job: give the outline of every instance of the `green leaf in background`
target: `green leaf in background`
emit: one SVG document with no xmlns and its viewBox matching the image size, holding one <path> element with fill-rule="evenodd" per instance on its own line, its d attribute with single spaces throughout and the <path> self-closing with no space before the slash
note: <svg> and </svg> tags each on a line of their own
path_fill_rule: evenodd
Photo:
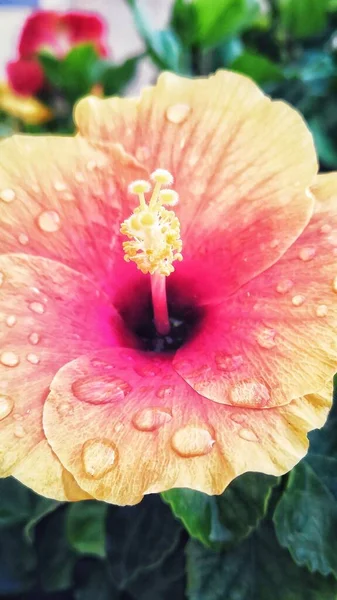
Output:
<svg viewBox="0 0 337 600">
<path fill-rule="evenodd" d="M 37 562 L 35 552 L 31 545 L 23 535 L 22 528 L 17 526 L 13 527 L 0 528 L 0 595 L 3 599 L 7 594 L 17 594 L 28 590 L 36 585 L 36 575 L 35 571 Z"/>
<path fill-rule="evenodd" d="M 105 95 L 115 95 L 121 92 L 132 79 L 134 77 L 138 63 L 141 57 L 137 56 L 127 60 L 123 63 L 119 65 L 115 65 L 107 63 L 100 78 L 100 82 L 103 87 Z"/>
<path fill-rule="evenodd" d="M 120 594 L 117 588 L 113 584 L 109 575 L 107 564 L 101 561 L 92 561 L 84 561 L 79 567 L 80 572 L 78 576 L 79 579 L 74 596 L 76 600 L 120 600 Z"/>
<path fill-rule="evenodd" d="M 249 51 L 245 51 L 233 61 L 230 67 L 233 70 L 246 75 L 255 80 L 258 84 L 262 85 L 266 83 L 280 81 L 284 78 L 284 75 L 281 66 L 262 55 Z"/>
<path fill-rule="evenodd" d="M 312 36 L 321 32 L 326 26 L 327 22 L 328 0 L 277 0 L 280 16 L 280 22 L 284 29 L 295 37 L 300 38 L 304 38 Z"/>
<path fill-rule="evenodd" d="M 104 558 L 106 554 L 105 534 L 108 505 L 102 502 L 94 501 L 72 503 L 67 510 L 66 521 L 67 537 L 72 548 L 81 554 L 86 554 Z"/>
<path fill-rule="evenodd" d="M 257 532 L 253 534 L 242 543 L 233 549 L 225 553 L 215 552 L 204 547 L 199 543 L 193 540 L 189 541 L 187 547 L 187 568 L 188 580 L 187 595 L 189 600 L 272 600 L 329 600 L 333 600 L 337 593 L 337 582 L 333 577 L 326 578 L 319 575 L 313 575 L 306 569 L 297 566 L 293 561 L 288 551 L 279 546 L 272 527 L 269 523 L 264 523 Z"/>
<path fill-rule="evenodd" d="M 9 477 L 10 478 L 0 479 L 0 527 L 18 524 L 25 526 L 25 533 L 28 540 L 32 538 L 34 527 L 41 519 L 45 515 L 54 510 L 59 506 L 59 502 L 47 499 L 36 494 L 13 478 Z"/>
<path fill-rule="evenodd" d="M 234 480 L 221 496 L 211 496 L 188 489 L 175 489 L 162 493 L 164 500 L 169 503 L 176 517 L 180 518 L 189 533 L 207 546 L 218 548 L 220 545 L 236 543 L 246 536 L 255 528 L 266 513 L 272 489 L 278 482 L 278 478 L 258 473 L 247 473 Z"/>
<path fill-rule="evenodd" d="M 182 529 L 179 523 L 174 518 L 168 506 L 162 502 L 159 496 L 151 495 L 144 497 L 141 503 L 134 507 L 126 507 L 110 506 L 108 514 L 108 545 L 107 550 L 112 578 L 119 589 L 124 589 L 134 579 L 143 572 L 156 567 L 169 555 L 178 544 Z"/>
<path fill-rule="evenodd" d="M 140 0 L 127 0 L 133 14 L 136 26 L 147 47 L 148 52 L 158 67 L 162 69 L 168 69 L 178 73 L 183 73 L 187 71 L 187 61 L 185 52 L 181 43 L 174 31 L 170 29 L 159 31 L 153 30 L 142 8 Z"/>
<path fill-rule="evenodd" d="M 39 566 L 40 582 L 43 589 L 48 592 L 54 592 L 66 590 L 72 586 L 74 567 L 77 559 L 77 555 L 68 541 L 66 529 L 66 515 L 68 507 L 65 506 L 49 515 L 39 524 L 36 530 L 36 546 Z"/>
<path fill-rule="evenodd" d="M 323 427 L 320 429 L 312 431 L 309 435 L 310 442 L 309 455 L 313 454 L 316 455 L 324 455 L 337 458 L 337 384 L 337 376 L 334 377 L 334 398 L 332 407 L 329 414 L 328 419 Z M 337 160 L 336 162 L 336 169 L 337 167 Z"/>
<path fill-rule="evenodd" d="M 220 43 L 227 37 L 231 37 L 241 31 L 242 31 L 256 20 L 260 12 L 260 7 L 257 0 L 211 0 L 177 0 L 173 9 L 172 22 L 175 27 L 182 40 L 189 41 L 190 45 L 199 45 L 203 47 L 213 47 Z"/>
<path fill-rule="evenodd" d="M 335 480 L 337 473 L 337 461 L 332 459 L 328 461 L 323 457 L 315 457 L 316 473 L 309 462 L 303 460 L 289 475 L 287 486 L 278 504 L 273 518 L 278 539 L 281 545 L 289 550 L 296 563 L 301 566 L 305 566 L 312 572 L 319 572 L 323 575 L 334 574 L 337 578 L 337 506 L 336 499 L 322 478 L 323 473 L 327 479 Z"/>
<path fill-rule="evenodd" d="M 34 540 L 36 526 L 48 515 L 56 510 L 62 503 L 39 496 L 35 495 L 35 499 L 34 506 L 33 510 L 26 524 L 24 529 L 24 533 L 28 541 L 33 542 Z"/>
</svg>

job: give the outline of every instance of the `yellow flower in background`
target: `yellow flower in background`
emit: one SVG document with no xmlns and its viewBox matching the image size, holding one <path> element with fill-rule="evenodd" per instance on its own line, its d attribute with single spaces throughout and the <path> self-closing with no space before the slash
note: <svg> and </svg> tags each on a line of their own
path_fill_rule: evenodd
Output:
<svg viewBox="0 0 337 600">
<path fill-rule="evenodd" d="M 7 83 L 0 83 L 0 110 L 1 110 L 11 116 L 19 119 L 29 125 L 37 125 L 45 123 L 49 121 L 53 118 L 53 113 L 48 107 L 34 97 L 26 97 L 19 95 L 12 91 Z"/>
</svg>

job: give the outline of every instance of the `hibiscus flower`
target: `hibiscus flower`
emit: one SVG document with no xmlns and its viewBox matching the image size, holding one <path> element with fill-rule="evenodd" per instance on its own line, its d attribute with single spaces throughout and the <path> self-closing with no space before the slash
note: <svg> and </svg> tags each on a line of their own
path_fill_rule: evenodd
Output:
<svg viewBox="0 0 337 600">
<path fill-rule="evenodd" d="M 26 21 L 21 34 L 18 47 L 18 58 L 7 63 L 7 74 L 9 83 L 14 91 L 22 95 L 35 95 L 43 88 L 45 81 L 43 70 L 37 58 L 38 53 L 43 50 L 49 52 L 54 56 L 60 59 L 64 58 L 72 48 L 80 44 L 92 42 L 100 57 L 108 54 L 106 42 L 106 25 L 99 15 L 82 12 L 35 11 Z"/>
<path fill-rule="evenodd" d="M 76 137 L 42 137 L 16 136 L 1 143 L 0 186 L 1 221 L 0 292 L 1 335 L 0 466 L 2 476 L 12 475 L 39 493 L 53 498 L 74 500 L 91 497 L 122 505 L 138 503 L 145 494 L 181 486 L 219 495 L 236 476 L 251 470 L 280 476 L 292 468 L 308 451 L 307 431 L 323 425 L 330 407 L 337 352 L 337 174 L 317 175 L 317 162 L 311 135 L 299 114 L 284 102 L 271 102 L 250 79 L 222 70 L 210 78 L 190 80 L 170 74 L 161 75 L 156 86 L 145 90 L 139 99 L 87 98 L 78 103 L 75 115 L 79 133 Z"/>
</svg>

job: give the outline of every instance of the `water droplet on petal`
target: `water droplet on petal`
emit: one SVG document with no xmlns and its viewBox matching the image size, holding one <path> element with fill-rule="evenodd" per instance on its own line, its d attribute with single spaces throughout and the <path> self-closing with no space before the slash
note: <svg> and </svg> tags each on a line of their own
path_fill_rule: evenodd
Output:
<svg viewBox="0 0 337 600">
<path fill-rule="evenodd" d="M 37 345 L 39 343 L 40 339 L 40 337 L 38 333 L 34 332 L 30 334 L 28 338 L 30 343 L 34 345 Z"/>
<path fill-rule="evenodd" d="M 16 315 L 9 315 L 6 320 L 6 323 L 8 327 L 12 327 L 16 324 L 17 320 L 15 316 Z"/>
<path fill-rule="evenodd" d="M 54 187 L 55 191 L 62 192 L 67 190 L 67 186 L 64 182 L 60 181 L 56 181 L 54 184 Z"/>
<path fill-rule="evenodd" d="M 23 438 L 25 434 L 26 433 L 24 428 L 22 424 L 20 423 L 16 423 L 14 427 L 14 433 L 15 437 L 19 438 Z"/>
<path fill-rule="evenodd" d="M 332 284 L 332 288 L 333 292 L 337 293 L 337 276 L 333 279 Z"/>
<path fill-rule="evenodd" d="M 327 316 L 328 312 L 328 307 L 325 305 L 318 305 L 316 309 L 316 316 L 319 317 L 323 317 Z"/>
<path fill-rule="evenodd" d="M 258 440 L 258 438 L 254 432 L 248 429 L 244 428 L 241 428 L 239 432 L 239 436 L 243 439 L 247 441 L 253 442 L 257 442 Z"/>
<path fill-rule="evenodd" d="M 26 357 L 27 361 L 35 365 L 39 364 L 40 360 L 40 359 L 36 354 L 32 353 L 28 353 Z"/>
<path fill-rule="evenodd" d="M 45 312 L 45 308 L 43 304 L 39 302 L 33 302 L 29 304 L 29 307 L 31 311 L 37 314 L 42 314 Z"/>
<path fill-rule="evenodd" d="M 218 369 L 229 372 L 234 371 L 240 368 L 243 364 L 243 357 L 240 355 L 227 355 L 224 353 L 220 352 L 215 355 L 215 361 Z"/>
<path fill-rule="evenodd" d="M 170 397 L 173 395 L 174 389 L 172 386 L 163 386 L 159 387 L 156 393 L 156 396 L 159 398 L 165 398 Z"/>
<path fill-rule="evenodd" d="M 14 400 L 10 397 L 6 395 L 0 395 L 0 420 L 1 420 L 7 417 L 12 411 L 14 407 Z"/>
<path fill-rule="evenodd" d="M 187 118 L 191 110 L 191 108 L 188 104 L 178 103 L 168 107 L 166 111 L 166 116 L 168 120 L 172 123 L 179 124 L 183 123 Z"/>
<path fill-rule="evenodd" d="M 189 457 L 202 456 L 207 454 L 211 451 L 215 441 L 209 431 L 205 428 L 194 426 L 187 426 L 176 431 L 171 440 L 172 447 L 177 453 L 183 457 Z"/>
<path fill-rule="evenodd" d="M 325 224 L 321 226 L 320 231 L 322 234 L 326 234 L 330 233 L 332 229 L 331 225 L 327 224 Z"/>
<path fill-rule="evenodd" d="M 158 407 L 150 407 L 139 410 L 133 417 L 132 420 L 133 425 L 138 429 L 142 431 L 153 431 L 157 429 L 172 419 L 172 415 L 169 409 Z"/>
<path fill-rule="evenodd" d="M 301 295 L 294 295 L 292 299 L 292 304 L 297 307 L 301 306 L 305 301 L 305 296 Z"/>
<path fill-rule="evenodd" d="M 16 195 L 14 190 L 10 188 L 5 188 L 7 189 L 3 189 L 0 193 L 0 199 L 5 202 L 8 203 L 12 202 L 15 198 Z"/>
<path fill-rule="evenodd" d="M 265 385 L 259 382 L 251 381 L 243 382 L 234 385 L 231 390 L 230 395 L 232 404 L 239 406 L 255 407 L 259 407 L 266 406 L 270 399 L 270 395 L 269 391 Z"/>
<path fill-rule="evenodd" d="M 301 248 L 299 252 L 299 257 L 301 260 L 306 262 L 309 261 L 315 257 L 316 252 L 315 248 L 311 247 L 307 247 L 305 248 Z"/>
<path fill-rule="evenodd" d="M 159 374 L 160 370 L 156 365 L 145 365 L 143 366 L 138 366 L 134 367 L 135 372 L 142 377 L 153 377 Z"/>
<path fill-rule="evenodd" d="M 276 288 L 276 291 L 281 294 L 284 294 L 288 292 L 292 288 L 294 284 L 292 283 L 294 282 L 289 279 L 287 279 L 280 282 L 279 283 Z"/>
<path fill-rule="evenodd" d="M 265 349 L 270 349 L 276 346 L 275 338 L 276 334 L 275 330 L 271 329 L 264 329 L 259 332 L 258 332 L 256 336 L 257 342 L 259 346 Z"/>
<path fill-rule="evenodd" d="M 19 363 L 20 362 L 19 358 L 14 352 L 10 351 L 5 351 L 1 353 L 0 357 L 0 361 L 2 365 L 9 367 L 16 367 Z"/>
<path fill-rule="evenodd" d="M 132 390 L 131 384 L 119 378 L 108 375 L 104 376 L 87 376 L 80 379 L 73 383 L 72 388 L 72 392 L 79 400 L 93 404 L 101 404 L 123 400 Z"/>
<path fill-rule="evenodd" d="M 57 232 L 60 228 L 60 218 L 59 214 L 55 211 L 43 211 L 39 216 L 37 220 L 39 226 L 42 231 L 49 233 Z"/>
<path fill-rule="evenodd" d="M 91 439 L 84 443 L 82 450 L 82 460 L 85 473 L 89 476 L 95 479 L 100 479 L 116 465 L 117 461 L 117 450 L 114 444 L 107 440 L 101 439 Z"/>
<path fill-rule="evenodd" d="M 29 236 L 23 233 L 18 236 L 18 240 L 21 245 L 27 245 L 29 242 Z"/>
</svg>

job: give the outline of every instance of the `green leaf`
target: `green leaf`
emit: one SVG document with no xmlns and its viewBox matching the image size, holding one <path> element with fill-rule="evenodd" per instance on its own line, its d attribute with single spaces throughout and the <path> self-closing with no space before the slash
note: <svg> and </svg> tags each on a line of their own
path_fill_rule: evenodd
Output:
<svg viewBox="0 0 337 600">
<path fill-rule="evenodd" d="M 318 115 L 308 120 L 308 124 L 313 135 L 316 149 L 321 162 L 327 167 L 334 169 L 337 169 L 337 146 L 334 142 L 334 137 L 327 130 L 324 121 L 324 115 Z M 337 445 L 337 440 L 335 435 L 325 439 L 325 443 L 331 443 Z"/>
<path fill-rule="evenodd" d="M 172 23 L 182 39 L 192 45 L 199 45 L 205 47 L 214 47 L 226 38 L 235 35 L 254 23 L 260 12 L 259 3 L 255 0 L 212 0 L 212 3 L 208 0 L 178 0 L 173 9 Z"/>
<path fill-rule="evenodd" d="M 187 71 L 187 58 L 182 45 L 174 31 L 170 29 L 159 31 L 153 30 L 141 8 L 141 4 L 139 0 L 127 0 L 133 14 L 136 26 L 147 47 L 148 52 L 159 68 L 164 69 L 168 69 L 178 73 L 183 73 Z"/>
<path fill-rule="evenodd" d="M 319 33 L 325 29 L 327 22 L 328 0 L 278 0 L 278 6 L 280 13 L 280 21 L 285 30 L 297 38 L 304 38 L 312 36 Z"/>
<path fill-rule="evenodd" d="M 250 77 L 260 84 L 264 84 L 269 82 L 273 82 L 282 80 L 284 76 L 280 66 L 266 57 L 260 54 L 253 52 L 248 51 L 244 52 L 232 62 L 230 69 L 242 73 Z"/>
<path fill-rule="evenodd" d="M 61 61 L 47 51 L 40 51 L 38 55 L 38 59 L 43 69 L 45 76 L 48 81 L 52 86 L 57 88 L 62 85 L 61 73 L 60 71 Z"/>
<path fill-rule="evenodd" d="M 25 526 L 24 531 L 25 536 L 28 541 L 32 542 L 34 541 L 35 531 L 36 526 L 48 515 L 56 510 L 62 503 L 56 501 L 45 498 L 40 496 L 36 496 L 35 505 L 32 513 L 30 517 Z"/>
<path fill-rule="evenodd" d="M 322 474 L 328 469 L 328 477 L 335 478 L 337 473 L 336 469 L 337 461 L 329 462 L 327 467 L 324 457 L 316 457 L 317 475 L 308 461 L 303 461 L 290 473 L 286 489 L 278 504 L 273 517 L 277 536 L 281 545 L 289 550 L 296 563 L 301 566 L 305 566 L 312 572 L 318 572 L 324 575 L 333 574 L 337 577 L 337 505 L 336 500 L 326 484 L 321 478 Z"/>
<path fill-rule="evenodd" d="M 186 489 L 174 489 L 161 494 L 165 501 L 169 503 L 175 515 L 180 518 L 190 535 L 196 538 L 206 545 L 217 548 L 221 545 L 236 543 L 247 535 L 255 528 L 266 513 L 272 489 L 278 482 L 278 478 L 258 473 L 247 473 L 235 479 L 221 496 L 212 496 Z"/>
<path fill-rule="evenodd" d="M 156 567 L 171 553 L 178 543 L 182 530 L 180 524 L 174 520 L 170 510 L 161 500 L 159 496 L 151 495 L 145 497 L 141 503 L 134 507 L 109 507 L 108 520 L 108 556 L 112 578 L 119 589 L 124 589 L 134 579 L 143 572 Z"/>
<path fill-rule="evenodd" d="M 187 544 L 187 568 L 188 580 L 187 595 L 189 600 L 272 600 L 333 600 L 337 593 L 337 583 L 332 577 L 326 578 L 319 575 L 314 575 L 305 569 L 299 567 L 293 562 L 289 553 L 278 545 L 272 526 L 268 523 L 264 523 L 259 530 L 233 549 L 225 553 L 218 553 L 205 548 L 193 539 Z"/>
<path fill-rule="evenodd" d="M 11 477 L 4 479 L 0 479 L 0 527 L 18 524 L 25 525 L 25 534 L 28 540 L 32 541 L 33 533 L 35 525 L 43 518 L 43 516 L 54 510 L 59 506 L 58 502 L 44 498 L 36 494 L 13 478 Z"/>
<path fill-rule="evenodd" d="M 69 543 L 66 532 L 66 507 L 62 507 L 44 519 L 37 528 L 36 533 L 36 545 L 38 557 L 40 578 L 43 589 L 48 592 L 55 592 L 69 589 L 73 583 L 73 571 L 77 559 L 77 555 L 72 548 Z"/>
<path fill-rule="evenodd" d="M 310 442 L 309 453 L 312 454 L 316 454 L 329 456 L 337 459 L 337 434 L 336 436 L 337 428 L 337 376 L 334 377 L 334 396 L 332 408 L 331 408 L 328 419 L 322 429 L 312 431 L 309 435 Z M 337 168 L 337 162 L 336 160 L 335 168 Z"/>
<path fill-rule="evenodd" d="M 103 70 L 100 78 L 100 82 L 103 86 L 104 91 L 106 95 L 114 95 L 120 93 L 134 76 L 136 71 L 137 65 L 141 56 L 137 56 L 127 60 L 123 63 L 119 65 L 106 64 Z"/>
<path fill-rule="evenodd" d="M 93 555 L 104 558 L 106 554 L 105 541 L 105 531 L 108 506 L 104 502 L 88 501 L 75 503 L 69 506 L 66 519 L 67 537 L 72 548 L 81 554 Z"/>
<path fill-rule="evenodd" d="M 0 595 L 17 594 L 28 590 L 36 585 L 36 557 L 35 552 L 30 543 L 23 536 L 22 530 L 19 526 L 11 527 L 1 528 L 0 535 Z"/>
<path fill-rule="evenodd" d="M 109 576 L 108 565 L 100 561 L 95 561 L 87 561 L 83 564 L 78 577 L 79 581 L 76 586 L 76 590 L 74 594 L 76 600 L 119 600 L 120 596 L 120 593 L 117 588 L 113 585 Z"/>
</svg>

